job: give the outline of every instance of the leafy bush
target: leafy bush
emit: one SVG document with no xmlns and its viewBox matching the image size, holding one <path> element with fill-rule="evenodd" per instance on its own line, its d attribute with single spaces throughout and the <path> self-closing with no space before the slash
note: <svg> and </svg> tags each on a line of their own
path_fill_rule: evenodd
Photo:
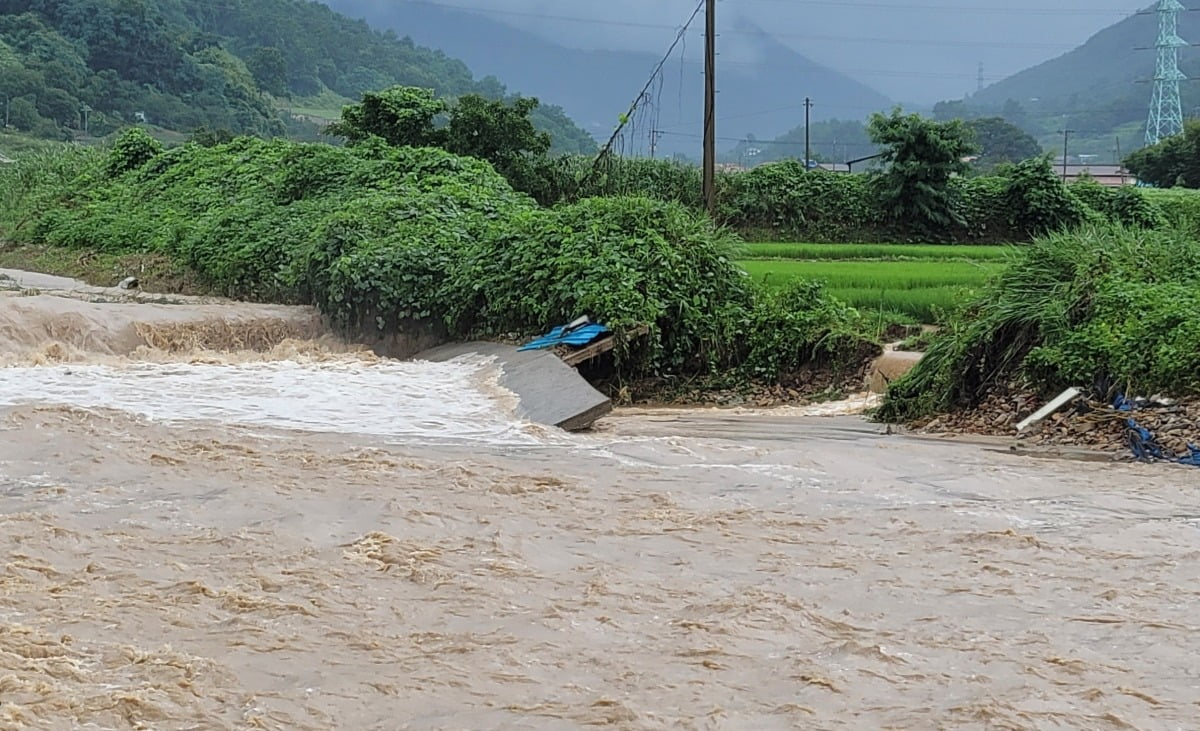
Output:
<svg viewBox="0 0 1200 731">
<path fill-rule="evenodd" d="M 1053 171 L 1047 158 L 1041 157 L 1024 161 L 1013 166 L 1008 173 L 1008 187 L 1004 206 L 1010 215 L 1010 226 L 1022 239 L 1039 236 L 1048 232 L 1065 230 L 1076 227 L 1084 222 L 1089 212 L 1088 207 L 1073 194 Z"/>
<path fill-rule="evenodd" d="M 817 240 L 853 238 L 880 225 L 880 216 L 865 177 L 832 173 L 824 170 L 806 170 L 799 161 L 786 161 L 760 166 L 746 172 L 724 176 L 718 189 L 719 218 L 730 226 L 747 231 L 770 231 L 772 237 L 801 238 Z"/>
<path fill-rule="evenodd" d="M 927 232 L 941 230 L 953 224 L 961 224 L 949 185 L 953 176 L 963 174 L 969 170 L 965 158 L 978 150 L 973 133 L 961 120 L 939 122 L 923 118 L 917 114 L 903 115 L 898 108 L 890 115 L 874 114 L 867 129 L 873 141 L 882 148 L 882 160 L 888 167 L 872 178 L 881 208 L 894 220 L 902 221 L 920 231 Z"/>
<path fill-rule="evenodd" d="M 952 181 L 950 188 L 957 210 L 957 216 L 961 223 L 961 228 L 950 231 L 955 239 L 969 241 L 1010 241 L 1017 238 L 1012 232 L 1011 217 L 1007 208 L 1008 200 L 1009 180 L 1003 177 L 978 177 L 974 178 L 957 178 Z"/>
<path fill-rule="evenodd" d="M 1194 284 L 1200 275 L 1200 248 L 1187 231 L 1130 229 L 1119 227 L 1087 227 L 1077 232 L 1053 234 L 1019 249 L 1011 266 L 976 300 L 951 317 L 946 334 L 936 340 L 919 366 L 893 386 L 879 415 L 886 420 L 907 420 L 977 403 L 990 390 L 1017 378 L 1048 392 L 1072 385 L 1092 388 L 1103 395 L 1116 388 L 1142 394 L 1162 391 L 1182 396 L 1200 393 L 1200 292 Z"/>
<path fill-rule="evenodd" d="M 652 327 L 651 347 L 643 362 L 647 367 L 673 373 L 705 371 L 733 363 L 739 328 L 755 301 L 748 277 L 733 262 L 737 238 L 713 228 L 707 220 L 677 204 L 633 196 L 629 198 L 593 198 L 553 210 L 526 213 L 489 245 L 473 248 L 454 277 L 449 299 L 470 305 L 457 312 L 457 329 L 495 333 L 527 329 L 531 323 L 550 324 L 589 314 L 616 328 L 644 324 Z"/>
<path fill-rule="evenodd" d="M 1145 199 L 1160 211 L 1167 225 L 1184 228 L 1194 231 L 1200 231 L 1200 191 L 1179 188 L 1175 189 L 1165 189 L 1143 188 L 1139 190 Z"/>
<path fill-rule="evenodd" d="M 126 172 L 140 167 L 164 151 L 162 144 L 153 138 L 141 128 L 134 127 L 127 130 L 116 138 L 109 153 L 107 172 L 110 176 L 116 177 Z"/>
<path fill-rule="evenodd" d="M 863 344 L 862 333 L 865 327 L 861 314 L 856 310 L 826 295 L 823 284 L 814 281 L 794 280 L 781 290 L 764 294 L 753 311 L 749 327 L 749 348 L 745 362 L 746 371 L 757 380 L 778 381 L 809 363 L 831 364 L 837 367 L 852 368 L 861 364 L 857 362 Z"/>
<path fill-rule="evenodd" d="M 1137 228 L 1153 228 L 1161 225 L 1165 222 L 1161 209 L 1144 195 L 1140 189 L 1132 187 L 1111 188 L 1103 186 L 1093 180 L 1084 180 L 1073 183 L 1070 187 L 1070 191 L 1092 210 L 1109 222 Z"/>
</svg>

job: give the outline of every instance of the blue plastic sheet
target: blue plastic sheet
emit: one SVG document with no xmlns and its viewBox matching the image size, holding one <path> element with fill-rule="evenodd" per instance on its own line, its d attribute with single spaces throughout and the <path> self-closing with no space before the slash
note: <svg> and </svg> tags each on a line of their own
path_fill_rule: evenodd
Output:
<svg viewBox="0 0 1200 731">
<path fill-rule="evenodd" d="M 588 324 L 569 330 L 566 325 L 554 328 L 547 334 L 528 343 L 520 348 L 521 351 L 546 349 L 562 345 L 567 345 L 573 347 L 583 347 L 611 332 L 607 327 L 599 324 Z"/>
<path fill-rule="evenodd" d="M 1132 415 L 1137 406 L 1122 394 L 1115 398 L 1113 405 L 1116 410 L 1131 414 L 1126 419 L 1127 434 L 1131 450 L 1137 459 L 1146 461 L 1155 460 L 1200 467 L 1200 446 L 1193 444 L 1188 445 L 1189 454 L 1185 455 L 1171 454 L 1158 442 L 1150 431 L 1140 425 Z"/>
</svg>

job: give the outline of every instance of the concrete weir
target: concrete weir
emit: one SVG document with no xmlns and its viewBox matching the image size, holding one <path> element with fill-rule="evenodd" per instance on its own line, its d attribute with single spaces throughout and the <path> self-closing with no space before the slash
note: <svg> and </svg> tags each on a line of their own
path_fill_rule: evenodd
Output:
<svg viewBox="0 0 1200 731">
<path fill-rule="evenodd" d="M 447 361 L 460 356 L 475 354 L 495 357 L 501 370 L 500 384 L 517 396 L 519 401 L 518 413 L 523 419 L 571 431 L 578 431 L 590 428 L 595 421 L 611 412 L 613 408 L 611 400 L 592 387 L 577 371 L 552 353 L 544 351 L 520 351 L 514 346 L 485 342 L 446 344 L 417 354 L 416 359 L 437 362 Z"/>
<path fill-rule="evenodd" d="M 307 307 L 238 303 L 215 297 L 166 296 L 143 292 L 135 288 L 95 287 L 72 279 L 10 269 L 0 269 L 0 355 L 32 357 L 52 343 L 81 352 L 126 356 L 145 346 L 165 350 L 239 349 L 266 350 L 287 339 L 328 339 L 331 345 L 353 346 L 329 332 L 317 310 Z M 585 430 L 613 410 L 611 400 L 592 387 L 574 368 L 548 351 L 520 351 L 514 346 L 483 342 L 453 343 L 420 350 L 439 341 L 436 334 L 420 333 L 368 342 L 355 341 L 385 357 L 439 362 L 470 354 L 495 357 L 501 370 L 500 384 L 519 398 L 518 415 L 530 421 L 571 431 Z"/>
</svg>

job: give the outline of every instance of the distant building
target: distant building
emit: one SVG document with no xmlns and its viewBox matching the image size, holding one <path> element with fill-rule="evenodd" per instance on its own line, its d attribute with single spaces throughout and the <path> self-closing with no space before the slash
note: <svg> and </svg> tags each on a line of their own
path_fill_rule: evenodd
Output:
<svg viewBox="0 0 1200 731">
<path fill-rule="evenodd" d="M 1084 178 L 1089 177 L 1099 184 L 1106 187 L 1118 187 L 1126 185 L 1134 185 L 1137 177 L 1119 165 L 1077 164 L 1068 163 L 1065 169 L 1065 180 L 1069 183 Z M 1063 176 L 1064 169 L 1060 158 L 1054 169 L 1058 175 Z"/>
</svg>

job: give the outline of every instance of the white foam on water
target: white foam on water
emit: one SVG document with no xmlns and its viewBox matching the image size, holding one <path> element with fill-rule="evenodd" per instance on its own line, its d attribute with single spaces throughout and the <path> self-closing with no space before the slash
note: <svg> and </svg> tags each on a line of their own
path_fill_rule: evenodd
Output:
<svg viewBox="0 0 1200 731">
<path fill-rule="evenodd" d="M 0 405 L 47 404 L 113 409 L 168 423 L 195 420 L 286 429 L 381 436 L 419 443 L 483 442 L 500 445 L 540 444 L 539 432 L 514 414 L 515 399 L 495 383 L 498 370 L 490 359 L 464 358 L 446 362 L 333 360 L 318 362 L 275 361 L 219 364 L 175 363 L 134 363 L 115 365 L 65 365 L 0 368 Z"/>
</svg>

